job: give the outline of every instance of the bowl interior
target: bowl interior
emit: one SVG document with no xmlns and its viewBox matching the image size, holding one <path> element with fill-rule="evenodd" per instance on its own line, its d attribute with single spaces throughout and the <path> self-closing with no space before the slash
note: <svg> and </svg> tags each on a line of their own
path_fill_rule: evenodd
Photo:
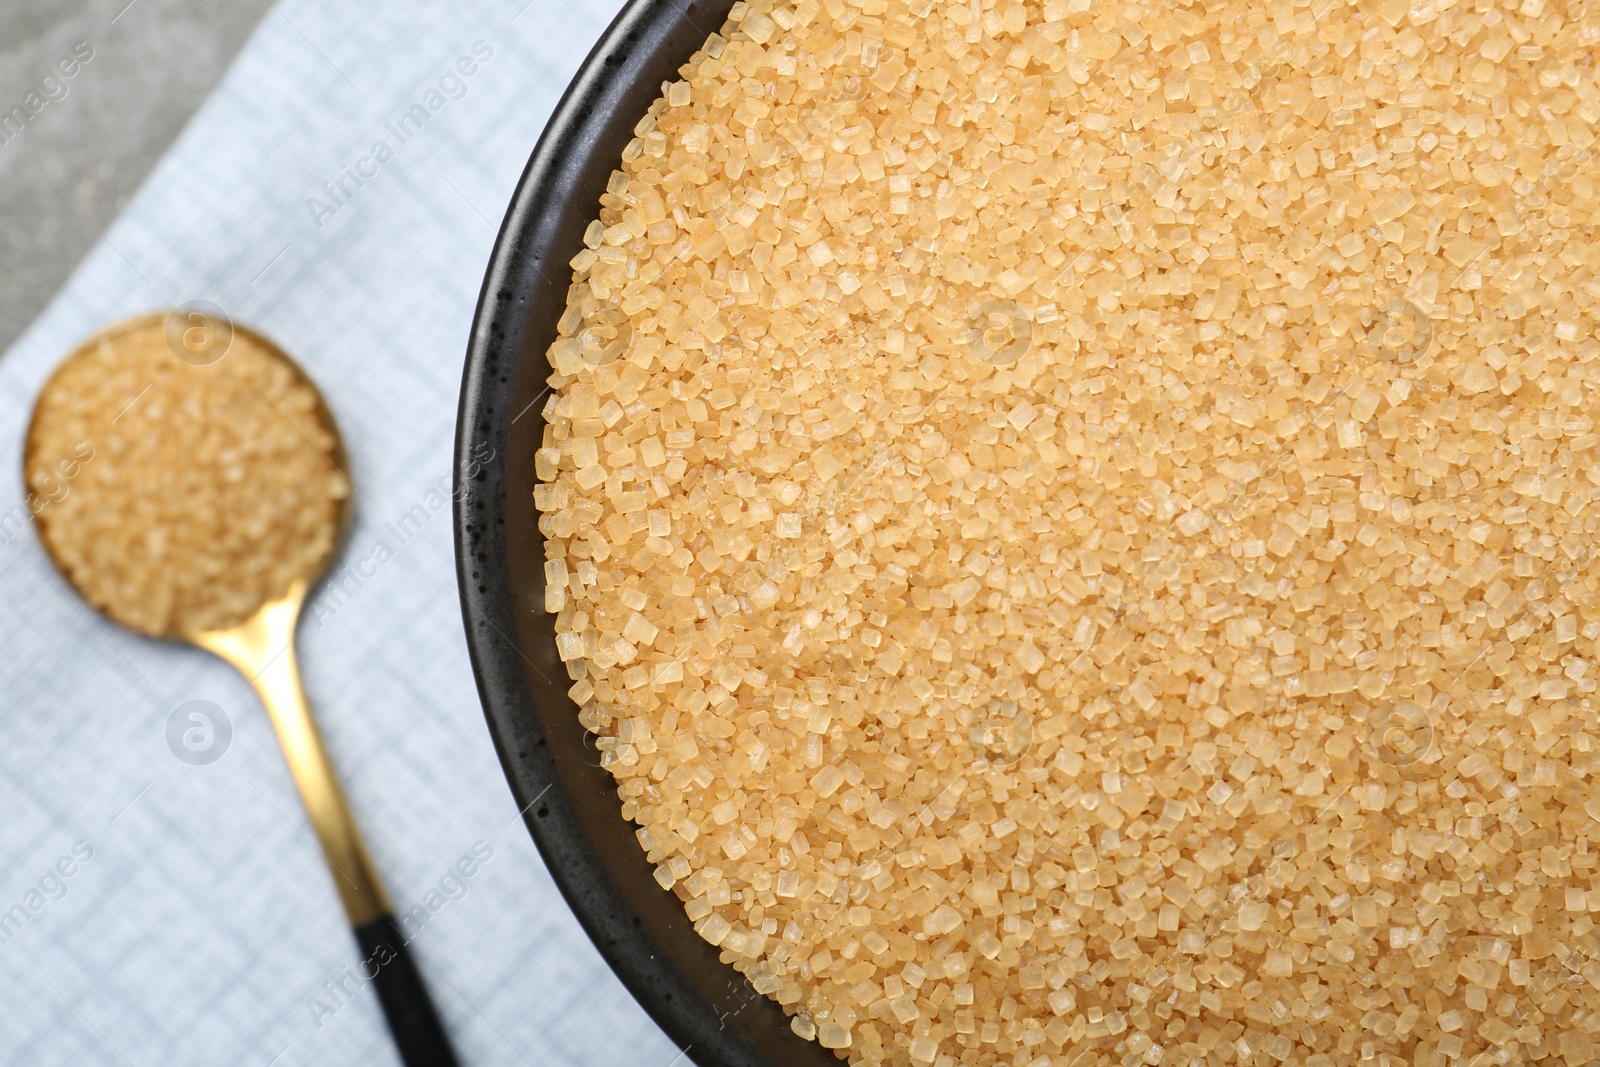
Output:
<svg viewBox="0 0 1600 1067">
<path fill-rule="evenodd" d="M 615 779 L 604 769 L 567 693 L 571 682 L 555 651 L 553 620 L 543 609 L 545 550 L 533 501 L 534 453 L 542 441 L 548 348 L 565 305 L 574 257 L 633 128 L 677 71 L 724 21 L 734 0 L 632 0 L 591 53 L 552 117 L 519 184 L 490 262 L 469 344 L 457 428 L 455 528 L 459 579 L 469 648 L 490 729 L 516 800 L 556 882 L 599 950 L 637 999 L 693 1061 L 705 1066 L 838 1064 L 833 1054 L 792 1034 L 787 1017 L 695 933 L 677 897 L 658 886 L 630 823 L 622 818 Z"/>
</svg>

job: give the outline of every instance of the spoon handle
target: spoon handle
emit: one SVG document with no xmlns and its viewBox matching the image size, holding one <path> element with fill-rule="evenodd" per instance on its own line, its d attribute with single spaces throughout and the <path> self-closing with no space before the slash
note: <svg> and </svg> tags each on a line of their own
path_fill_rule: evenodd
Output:
<svg viewBox="0 0 1600 1067">
<path fill-rule="evenodd" d="M 407 939 L 393 915 L 385 914 L 353 929 L 364 960 L 371 960 L 375 972 L 372 979 L 402 1061 L 408 1067 L 457 1067 L 458 1063 L 432 1001 L 407 946 Z"/>
<path fill-rule="evenodd" d="M 195 634 L 191 640 L 231 663 L 247 678 L 264 703 L 362 953 L 361 973 L 374 983 L 402 1061 L 408 1067 L 457 1067 L 457 1060 L 407 946 L 334 771 L 302 690 L 294 647 L 295 630 L 306 592 L 306 582 L 298 581 L 282 599 L 270 602 L 238 627 Z"/>
</svg>

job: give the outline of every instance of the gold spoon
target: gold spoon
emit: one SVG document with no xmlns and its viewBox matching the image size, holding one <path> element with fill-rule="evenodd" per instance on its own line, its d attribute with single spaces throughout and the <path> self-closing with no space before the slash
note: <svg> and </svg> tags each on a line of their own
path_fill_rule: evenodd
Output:
<svg viewBox="0 0 1600 1067">
<path fill-rule="evenodd" d="M 457 1063 L 349 808 L 303 693 L 293 644 L 307 592 L 323 572 L 351 522 L 352 500 L 345 455 L 332 415 L 308 377 L 281 349 L 254 331 L 235 326 L 213 306 L 123 321 L 90 338 L 64 360 L 40 393 L 28 431 L 23 467 L 41 540 L 56 566 L 91 604 L 138 633 L 196 644 L 229 662 L 250 682 L 265 706 L 361 949 L 363 976 L 374 982 L 402 1059 L 410 1067 L 453 1067 Z"/>
</svg>

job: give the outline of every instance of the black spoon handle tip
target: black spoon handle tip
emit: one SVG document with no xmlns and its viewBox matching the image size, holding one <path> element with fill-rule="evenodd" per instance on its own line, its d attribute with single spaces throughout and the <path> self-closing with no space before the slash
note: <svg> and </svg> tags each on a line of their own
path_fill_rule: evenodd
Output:
<svg viewBox="0 0 1600 1067">
<path fill-rule="evenodd" d="M 392 914 L 385 914 L 353 928 L 362 954 L 364 972 L 370 974 L 404 1067 L 460 1067 L 437 1012 L 410 953 L 406 940 Z"/>
</svg>

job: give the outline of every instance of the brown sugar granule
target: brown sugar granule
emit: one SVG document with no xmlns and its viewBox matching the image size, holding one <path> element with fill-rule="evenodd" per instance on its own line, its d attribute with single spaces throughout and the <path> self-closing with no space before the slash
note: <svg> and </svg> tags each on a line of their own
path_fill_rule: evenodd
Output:
<svg viewBox="0 0 1600 1067">
<path fill-rule="evenodd" d="M 26 483 L 43 502 L 36 515 L 40 535 L 57 563 L 90 603 L 125 625 L 149 635 L 176 637 L 235 625 L 287 590 L 294 578 L 313 576 L 333 549 L 349 484 L 332 462 L 338 446 L 315 391 L 295 368 L 245 330 L 237 330 L 224 357 L 204 367 L 180 361 L 170 348 L 162 319 L 144 320 L 90 343 L 63 362 L 43 388 L 28 435 Z M 71 479 L 62 477 L 61 461 L 72 456 L 77 460 Z"/>
<path fill-rule="evenodd" d="M 1588 1064 L 1600 1060 L 1600 666 L 1598 269 L 1600 8 L 1557 0 L 1108 4 L 1081 0 L 759 0 L 741 4 L 640 123 L 589 231 L 559 333 L 536 494 L 548 551 L 546 598 L 576 700 L 659 877 L 725 959 L 792 1013 L 794 1029 L 859 1064 Z"/>
</svg>

